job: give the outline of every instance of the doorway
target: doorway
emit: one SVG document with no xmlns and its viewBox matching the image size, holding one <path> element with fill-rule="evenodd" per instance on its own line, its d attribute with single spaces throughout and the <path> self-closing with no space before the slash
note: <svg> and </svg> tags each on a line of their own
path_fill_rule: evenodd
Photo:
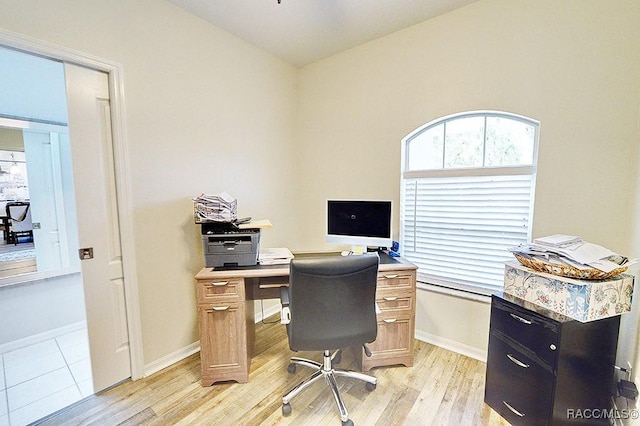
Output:
<svg viewBox="0 0 640 426">
<path fill-rule="evenodd" d="M 15 162 L 21 161 L 19 169 L 11 173 L 11 163 L 0 195 L 1 203 L 6 203 L 7 216 L 3 217 L 3 236 L 0 240 L 0 262 L 4 276 L 0 278 L 0 319 L 3 324 L 0 334 L 0 384 L 0 419 L 5 418 L 5 423 L 13 426 L 27 424 L 92 394 L 93 386 L 82 277 L 79 260 L 70 254 L 77 245 L 75 210 L 69 151 L 64 145 L 68 139 L 66 126 L 54 129 L 50 125 L 43 128 L 38 123 L 0 118 L 0 145 L 12 150 L 9 158 Z M 24 209 L 21 217 L 10 214 L 14 205 Z M 29 232 L 25 232 L 23 227 L 27 221 Z"/>
<path fill-rule="evenodd" d="M 119 121 L 111 118 L 112 103 L 109 98 L 110 92 L 117 89 L 110 85 L 110 80 L 118 82 L 118 67 L 107 64 L 96 63 L 94 59 L 86 59 L 62 50 L 60 51 L 47 46 L 44 53 L 35 40 L 16 39 L 0 32 L 0 43 L 9 39 L 10 44 L 23 46 L 28 45 L 29 49 L 39 54 L 57 58 L 57 62 L 64 63 L 66 77 L 73 75 L 74 79 L 66 81 L 70 91 L 84 84 L 97 83 L 100 92 L 106 90 L 106 97 L 103 92 L 88 100 L 92 102 L 92 108 L 73 107 L 72 103 L 77 101 L 70 101 L 70 134 L 63 134 L 58 140 L 64 146 L 65 138 L 70 141 L 68 154 L 75 159 L 72 169 L 76 177 L 80 176 L 83 189 L 74 184 L 75 192 L 78 197 L 78 211 L 82 211 L 81 206 L 91 202 L 86 195 L 106 191 L 112 204 L 116 202 L 116 191 L 126 186 L 126 172 L 121 165 L 116 167 L 114 159 L 114 151 L 121 147 L 124 138 L 118 136 L 113 147 L 111 123 Z M 102 282 L 109 282 L 119 287 L 119 296 L 123 302 L 116 308 L 120 311 L 115 314 L 121 319 L 112 323 L 121 335 L 127 335 L 129 341 L 134 341 L 133 347 L 127 342 L 126 346 L 122 346 L 122 341 L 116 341 L 116 350 L 105 349 L 99 342 L 106 341 L 113 342 L 113 334 L 104 338 L 104 330 L 100 330 L 89 317 L 86 335 L 99 344 L 92 344 L 90 356 L 95 385 L 97 379 L 95 373 L 102 374 L 104 365 L 109 365 L 114 354 L 126 352 L 127 357 L 126 366 L 127 370 L 124 376 L 101 377 L 94 389 L 98 390 L 116 383 L 124 378 L 131 377 L 135 379 L 141 377 L 141 356 L 139 334 L 139 314 L 137 310 L 137 296 L 135 276 L 130 274 L 133 278 L 127 281 L 126 293 L 124 276 L 135 267 L 133 257 L 126 254 L 134 252 L 130 242 L 121 243 L 117 257 L 121 260 L 129 258 L 128 267 L 123 266 L 121 276 L 116 279 L 96 264 L 105 263 L 104 253 L 110 255 L 109 261 L 113 260 L 112 251 L 102 249 L 93 239 L 105 240 L 91 225 L 78 223 L 79 231 L 74 245 L 72 240 L 67 252 L 71 263 L 75 263 L 70 259 L 79 259 L 77 248 L 85 245 L 96 248 L 96 256 L 81 263 L 77 281 L 86 295 L 82 303 L 67 303 L 76 307 L 80 304 L 85 309 L 84 304 L 109 305 L 108 301 L 95 299 L 100 296 L 94 287 L 99 287 Z M 100 159 L 102 165 L 107 164 L 106 173 L 97 179 L 94 172 L 88 179 L 83 170 L 77 168 L 78 158 L 83 159 L 84 154 L 76 152 L 72 145 L 81 141 L 79 145 L 86 145 L 87 140 L 100 142 L 99 150 L 102 155 Z M 132 227 L 127 215 L 122 214 L 128 212 L 128 202 L 126 195 L 118 197 L 117 207 L 101 205 L 102 211 L 108 218 L 109 227 L 108 232 L 119 237 L 118 225 L 127 229 Z M 52 278 L 48 277 L 34 282 L 24 278 L 30 274 L 24 274 L 21 278 L 22 283 L 0 288 L 1 292 L 10 287 L 17 292 L 22 292 L 29 297 L 33 297 L 35 282 L 49 283 Z M 92 117 L 98 122 L 97 126 L 90 128 L 74 128 L 74 123 L 85 122 L 86 117 L 80 116 L 86 108 L 98 111 L 99 117 Z M 96 184 L 98 182 L 108 183 L 96 189 L 86 183 Z M 79 67 L 67 62 L 70 58 L 76 63 L 81 63 L 85 66 Z M 0 397 L 0 423 L 2 423 L 2 415 L 3 401 Z M 116 218 L 123 217 L 128 219 L 113 222 L 114 214 Z M 100 133 L 99 137 L 91 136 L 92 131 Z M 116 127 L 116 134 L 120 135 L 121 129 Z M 74 273 L 69 273 L 66 277 L 73 277 Z M 57 346 L 62 347 L 62 343 L 55 342 Z M 87 275 L 96 279 L 87 280 Z M 9 400 L 5 392 L 5 403 Z M 107 69 L 100 71 L 95 67 Z M 98 109 L 93 107 L 97 105 L 102 107 Z M 88 101 L 80 98 L 79 102 Z M 104 138 L 105 134 L 111 141 Z M 5 406 L 6 411 L 11 408 Z"/>
</svg>

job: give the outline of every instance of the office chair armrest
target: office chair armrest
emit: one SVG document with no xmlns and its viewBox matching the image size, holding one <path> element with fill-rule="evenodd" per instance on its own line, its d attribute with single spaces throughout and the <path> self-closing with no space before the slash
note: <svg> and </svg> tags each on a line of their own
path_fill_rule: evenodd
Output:
<svg viewBox="0 0 640 426">
<path fill-rule="evenodd" d="M 290 302 L 289 301 L 289 291 L 288 287 L 284 286 L 283 286 L 281 287 L 280 288 L 280 300 L 282 305 L 285 306 L 289 306 Z"/>
<path fill-rule="evenodd" d="M 284 287 L 280 287 L 280 298 L 282 307 L 281 312 L 281 324 L 289 324 L 291 320 L 291 313 L 289 307 L 289 295 L 288 288 L 283 286 Z"/>
</svg>

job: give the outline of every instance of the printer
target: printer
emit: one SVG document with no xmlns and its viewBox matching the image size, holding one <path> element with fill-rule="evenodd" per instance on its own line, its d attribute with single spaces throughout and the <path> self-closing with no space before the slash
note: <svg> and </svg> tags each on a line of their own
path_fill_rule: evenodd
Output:
<svg viewBox="0 0 640 426">
<path fill-rule="evenodd" d="M 254 266 L 257 264 L 260 236 L 260 228 L 239 229 L 234 223 L 213 223 L 201 223 L 202 231 L 202 238 L 204 258 L 206 267 L 215 267 Z"/>
</svg>

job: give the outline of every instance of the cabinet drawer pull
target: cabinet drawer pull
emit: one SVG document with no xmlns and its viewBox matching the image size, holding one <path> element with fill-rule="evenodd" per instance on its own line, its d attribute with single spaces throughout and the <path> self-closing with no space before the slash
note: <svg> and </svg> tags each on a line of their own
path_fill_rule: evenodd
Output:
<svg viewBox="0 0 640 426">
<path fill-rule="evenodd" d="M 525 415 L 525 414 L 520 412 L 514 408 L 509 404 L 507 402 L 503 401 L 503 404 L 511 411 L 515 414 L 520 417 L 524 417 Z"/>
<path fill-rule="evenodd" d="M 387 274 L 383 275 L 385 277 L 383 278 L 389 279 L 393 279 L 398 277 L 400 275 L 396 274 Z"/>
<path fill-rule="evenodd" d="M 397 319 L 395 318 L 393 319 L 384 319 L 383 321 L 386 323 L 393 323 L 397 321 Z"/>
<path fill-rule="evenodd" d="M 528 368 L 530 365 L 524 363 L 520 361 L 510 354 L 506 354 L 507 358 L 517 365 L 523 368 Z"/>
<path fill-rule="evenodd" d="M 211 308 L 215 311 L 225 311 L 229 309 L 231 307 L 229 306 L 222 306 L 218 307 L 213 307 Z"/>
<path fill-rule="evenodd" d="M 515 319 L 525 324 L 529 325 L 533 324 L 533 322 L 517 315 L 512 313 L 510 313 L 510 316 Z"/>
<path fill-rule="evenodd" d="M 384 297 L 384 300 L 387 301 L 394 301 L 398 299 L 398 297 Z"/>
<path fill-rule="evenodd" d="M 226 281 L 220 281 L 216 282 L 212 282 L 211 284 L 214 286 L 224 286 L 228 284 L 230 282 Z"/>
</svg>

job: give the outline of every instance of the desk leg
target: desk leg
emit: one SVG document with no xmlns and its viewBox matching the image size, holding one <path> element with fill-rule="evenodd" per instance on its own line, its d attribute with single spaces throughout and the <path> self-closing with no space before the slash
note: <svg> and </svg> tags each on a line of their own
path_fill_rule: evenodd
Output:
<svg viewBox="0 0 640 426">
<path fill-rule="evenodd" d="M 255 315 L 254 300 L 245 300 L 246 330 L 246 352 L 248 355 L 247 364 L 248 374 L 251 370 L 250 368 L 251 362 L 251 357 L 253 356 L 255 341 Z"/>
</svg>

